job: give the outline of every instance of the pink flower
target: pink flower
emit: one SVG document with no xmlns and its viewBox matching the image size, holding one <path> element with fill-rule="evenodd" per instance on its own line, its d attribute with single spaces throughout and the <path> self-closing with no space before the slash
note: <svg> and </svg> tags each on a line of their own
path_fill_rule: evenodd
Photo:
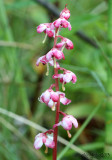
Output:
<svg viewBox="0 0 112 160">
<path fill-rule="evenodd" d="M 60 18 L 65 18 L 67 21 L 70 17 L 70 12 L 66 7 L 65 5 L 65 7 L 60 14 Z"/>
<path fill-rule="evenodd" d="M 61 48 L 65 45 L 65 46 L 69 51 L 69 49 L 73 49 L 74 47 L 72 41 L 68 39 L 61 36 L 57 36 L 61 38 L 61 42 L 56 45 L 56 48 L 60 49 Z"/>
<path fill-rule="evenodd" d="M 49 37 L 53 37 L 55 33 L 56 32 L 52 29 L 54 28 L 51 28 L 52 23 L 43 23 L 45 24 L 41 24 L 37 27 L 37 31 L 38 33 L 45 32 Z"/>
<path fill-rule="evenodd" d="M 46 58 L 45 54 L 44 56 L 38 58 L 36 64 L 38 67 L 40 62 L 41 63 L 44 65 L 48 63 L 46 59 Z"/>
<path fill-rule="evenodd" d="M 67 29 L 71 30 L 71 24 L 64 18 L 60 18 L 54 21 L 52 26 L 56 27 L 54 28 L 59 28 L 61 25 L 61 28 L 69 28 Z"/>
<path fill-rule="evenodd" d="M 47 64 L 47 70 L 46 74 L 48 77 L 49 73 L 49 67 L 48 63 L 51 65 L 49 66 L 54 66 L 54 60 L 52 58 L 48 61 L 46 58 L 46 55 L 43 56 L 37 59 L 36 65 L 39 66 L 40 63 L 44 64 L 43 65 Z M 54 68 L 60 68 L 60 66 L 58 62 L 55 63 L 56 67 Z"/>
<path fill-rule="evenodd" d="M 71 135 L 68 131 L 71 130 L 72 126 L 72 123 L 76 129 L 78 127 L 78 123 L 76 119 L 71 115 L 65 115 L 62 120 L 63 121 L 61 121 L 53 126 L 53 128 L 54 128 L 61 125 L 65 130 L 67 130 L 68 136 L 71 137 Z"/>
<path fill-rule="evenodd" d="M 64 70 L 64 73 L 62 74 L 55 74 L 53 75 L 53 79 L 60 78 L 60 82 L 62 83 L 62 89 L 65 90 L 64 85 L 65 84 L 70 82 L 71 80 L 73 84 L 76 83 L 77 79 L 76 75 L 72 72 L 63 68 L 59 68 L 62 70 Z"/>
<path fill-rule="evenodd" d="M 49 66 L 54 66 L 54 62 L 52 58 L 48 61 L 46 58 L 46 55 L 43 56 L 37 59 L 36 65 L 39 66 L 39 63 L 42 63 L 44 65 L 48 63 L 51 65 Z M 56 62 L 57 69 L 58 68 L 60 67 L 58 62 Z"/>
<path fill-rule="evenodd" d="M 56 106 L 59 99 L 60 99 L 60 102 L 65 105 L 69 105 L 67 104 L 71 103 L 71 100 L 70 100 L 65 97 L 65 93 L 59 91 L 55 92 L 51 89 L 48 89 L 44 92 L 43 92 L 39 99 L 40 102 L 44 103 L 54 111 L 55 110 L 55 106 Z"/>
<path fill-rule="evenodd" d="M 55 48 L 52 49 L 46 54 L 46 58 L 48 62 L 52 57 L 54 57 L 59 60 L 61 59 L 65 59 L 63 52 Z"/>
<path fill-rule="evenodd" d="M 48 151 L 47 147 L 52 148 L 56 147 L 55 146 L 55 143 L 54 143 L 52 135 L 51 137 L 50 134 L 43 133 L 39 133 L 35 138 L 34 144 L 34 148 L 37 150 L 41 148 L 44 143 L 46 147 L 45 153 L 49 152 Z"/>
</svg>

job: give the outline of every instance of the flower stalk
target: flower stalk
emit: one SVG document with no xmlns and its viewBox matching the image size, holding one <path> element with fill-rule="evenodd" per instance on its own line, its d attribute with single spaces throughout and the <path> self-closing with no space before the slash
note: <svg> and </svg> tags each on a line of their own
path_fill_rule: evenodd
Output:
<svg viewBox="0 0 112 160">
<path fill-rule="evenodd" d="M 62 82 L 62 90 L 65 91 L 65 84 L 70 82 L 75 83 L 77 79 L 76 75 L 72 72 L 63 68 L 62 69 L 57 61 L 58 60 L 65 59 L 65 56 L 63 52 L 64 48 L 68 49 L 73 49 L 73 45 L 72 41 L 67 38 L 63 37 L 59 34 L 61 29 L 63 28 L 67 28 L 71 31 L 71 24 L 67 21 L 70 17 L 70 13 L 65 4 L 65 7 L 60 14 L 60 17 L 52 23 L 48 23 L 40 24 L 37 28 L 37 32 L 39 33 L 43 32 L 47 35 L 45 35 L 45 41 L 47 36 L 49 37 L 53 37 L 54 39 L 54 44 L 52 49 L 45 55 L 39 58 L 38 59 L 36 63 L 37 67 L 41 62 L 43 65 L 47 65 L 47 70 L 46 75 L 50 74 L 49 73 L 49 63 L 50 65 L 50 66 L 54 66 L 54 74 L 51 78 L 55 79 L 55 83 L 50 86 L 45 92 L 43 92 L 39 99 L 40 103 L 44 103 L 53 111 L 57 110 L 56 111 L 55 116 L 55 124 L 53 125 L 53 129 L 46 131 L 48 132 L 43 133 L 39 133 L 35 138 L 34 146 L 36 150 L 37 149 L 41 148 L 44 143 L 46 147 L 45 152 L 46 153 L 48 153 L 48 147 L 53 149 L 53 160 L 57 160 L 57 146 L 58 126 L 61 125 L 67 132 L 69 138 L 71 138 L 70 130 L 72 129 L 72 125 L 76 128 L 78 127 L 78 123 L 76 119 L 71 115 L 68 115 L 60 110 L 60 101 L 63 105 L 67 105 L 72 102 L 71 101 L 71 100 L 65 97 L 65 93 L 59 91 L 59 79 L 61 84 Z M 62 121 L 59 122 L 59 117 L 60 113 L 63 116 Z M 60 43 L 56 43 L 58 38 L 61 39 Z M 53 89 L 55 86 L 55 92 Z M 57 73 L 61 71 L 62 73 Z"/>
<path fill-rule="evenodd" d="M 53 160 L 56 160 L 57 158 L 57 138 L 58 132 L 58 128 L 57 126 L 54 130 L 54 138 L 55 146 L 53 150 Z M 56 109 L 56 113 L 55 124 L 59 122 L 59 118 L 60 104 L 60 97 L 57 103 Z M 54 41 L 54 45 L 53 48 L 55 48 L 57 42 L 57 38 L 58 34 L 57 36 L 59 29 L 56 29 Z M 58 68 L 56 68 L 56 60 L 54 57 L 54 73 L 57 74 L 58 74 Z M 59 91 L 59 86 L 58 79 L 55 79 L 55 85 L 56 91 Z"/>
</svg>

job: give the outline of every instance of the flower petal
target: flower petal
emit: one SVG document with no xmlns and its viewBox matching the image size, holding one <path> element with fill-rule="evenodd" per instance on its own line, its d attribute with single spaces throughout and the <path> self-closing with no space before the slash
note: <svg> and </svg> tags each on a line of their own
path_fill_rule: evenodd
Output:
<svg viewBox="0 0 112 160">
<path fill-rule="evenodd" d="M 67 97 L 61 97 L 60 95 L 60 102 L 65 105 L 69 105 L 67 104 L 71 103 L 71 100 L 66 98 Z"/>
<path fill-rule="evenodd" d="M 57 44 L 56 47 L 57 48 L 62 48 L 65 43 L 66 42 L 61 42 Z"/>
<path fill-rule="evenodd" d="M 72 76 L 72 83 L 76 83 L 77 79 L 76 75 L 73 73 Z"/>
<path fill-rule="evenodd" d="M 62 121 L 62 124 L 61 124 L 64 129 L 67 130 L 71 130 L 72 126 L 72 122 L 65 116 Z"/>
<path fill-rule="evenodd" d="M 54 148 L 55 146 L 55 144 L 53 140 L 52 141 L 52 136 L 50 139 L 50 135 L 46 140 L 45 145 L 46 146 L 50 148 Z"/>
<path fill-rule="evenodd" d="M 41 60 L 46 56 L 41 56 L 43 57 L 38 58 L 36 64 L 38 67 L 40 62 L 41 63 L 42 63 Z"/>
<path fill-rule="evenodd" d="M 40 33 L 42 32 L 47 28 L 45 24 L 40 24 L 37 28 L 37 32 Z"/>
<path fill-rule="evenodd" d="M 63 80 L 64 82 L 69 83 L 72 79 L 72 74 L 68 73 L 67 73 L 63 75 Z"/>
<path fill-rule="evenodd" d="M 40 102 L 48 103 L 50 99 L 50 94 L 48 90 L 47 90 L 43 93 L 42 94 L 40 97 Z"/>
<path fill-rule="evenodd" d="M 49 62 L 50 65 L 53 66 L 54 66 L 54 60 L 52 58 Z M 56 62 L 56 68 L 60 68 L 59 64 L 60 63 Z"/>
<path fill-rule="evenodd" d="M 56 128 L 58 126 L 62 125 L 62 124 L 61 120 L 59 123 L 53 125 L 53 128 Z"/>
<path fill-rule="evenodd" d="M 51 92 L 51 98 L 54 102 L 58 102 L 59 98 L 59 94 L 56 92 Z"/>
<path fill-rule="evenodd" d="M 64 56 L 63 52 L 57 49 L 53 49 L 53 55 L 56 59 L 60 59 L 59 60 L 63 58 L 64 60 Z"/>
<path fill-rule="evenodd" d="M 37 149 L 37 150 L 41 148 L 43 144 L 42 137 L 39 137 L 35 140 L 34 145 L 35 149 Z"/>
<path fill-rule="evenodd" d="M 56 28 L 60 28 L 59 27 L 61 24 L 61 18 L 57 19 L 57 20 L 53 22 L 53 24 Z"/>
<path fill-rule="evenodd" d="M 46 58 L 48 62 L 50 61 L 53 55 L 53 53 L 51 49 L 46 55 Z"/>
<path fill-rule="evenodd" d="M 51 108 L 53 107 L 53 102 L 50 98 L 50 100 L 47 105 Z"/>
<path fill-rule="evenodd" d="M 64 97 L 65 97 L 65 93 L 58 91 L 57 92 L 58 94 Z"/>
<path fill-rule="evenodd" d="M 70 114 L 69 118 L 73 124 L 76 129 L 78 126 L 78 122 L 76 118 L 75 118 L 71 115 Z"/>
<path fill-rule="evenodd" d="M 52 77 L 53 79 L 58 78 L 62 78 L 63 76 L 63 74 L 54 74 Z"/>
<path fill-rule="evenodd" d="M 47 27 L 46 32 L 49 37 L 53 37 L 55 33 L 53 29 L 52 31 L 49 27 L 48 29 Z"/>
</svg>

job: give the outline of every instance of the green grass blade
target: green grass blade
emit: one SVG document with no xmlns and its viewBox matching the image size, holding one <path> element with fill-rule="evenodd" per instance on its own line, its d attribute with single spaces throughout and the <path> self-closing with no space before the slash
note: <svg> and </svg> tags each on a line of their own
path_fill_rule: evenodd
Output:
<svg viewBox="0 0 112 160">
<path fill-rule="evenodd" d="M 65 154 L 68 150 L 71 144 L 73 144 L 77 139 L 85 128 L 89 123 L 93 117 L 102 105 L 103 104 L 105 100 L 104 100 L 96 107 L 95 108 L 93 111 L 92 113 L 91 111 L 91 113 L 88 118 L 87 118 L 83 124 L 77 132 L 70 141 L 70 143 L 62 150 L 64 151 L 60 151 L 62 152 L 58 155 L 58 160 L 60 160 Z"/>
</svg>

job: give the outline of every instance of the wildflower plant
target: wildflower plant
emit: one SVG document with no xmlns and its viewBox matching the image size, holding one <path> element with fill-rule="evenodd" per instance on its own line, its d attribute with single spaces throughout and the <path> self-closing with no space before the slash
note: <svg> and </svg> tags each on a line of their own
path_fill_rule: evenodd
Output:
<svg viewBox="0 0 112 160">
<path fill-rule="evenodd" d="M 56 111 L 55 124 L 54 124 L 52 129 L 49 130 L 44 133 L 39 133 L 35 138 L 34 146 L 37 150 L 41 148 L 44 143 L 46 147 L 45 153 L 49 152 L 48 151 L 48 147 L 53 149 L 53 160 L 57 160 L 57 140 L 58 130 L 58 126 L 62 126 L 67 132 L 69 138 L 71 138 L 70 130 L 72 129 L 72 125 L 76 128 L 78 127 L 78 123 L 76 119 L 71 115 L 68 115 L 60 110 L 60 103 L 67 105 L 72 101 L 66 97 L 64 92 L 59 91 L 59 80 L 61 84 L 62 82 L 62 90 L 65 91 L 65 84 L 70 82 L 70 80 L 73 84 L 76 83 L 77 79 L 76 75 L 72 72 L 64 68 L 60 67 L 59 62 L 56 61 L 58 60 L 65 59 L 65 56 L 63 52 L 64 48 L 68 49 L 69 50 L 74 48 L 72 41 L 67 38 L 63 37 L 59 34 L 63 27 L 64 28 L 68 28 L 68 30 L 71 30 L 71 26 L 70 22 L 68 22 L 69 17 L 70 19 L 70 13 L 65 4 L 65 7 L 60 14 L 60 17 L 52 23 L 48 23 L 40 24 L 37 28 L 37 32 L 39 33 L 44 32 L 45 34 L 45 38 L 43 42 L 44 43 L 48 35 L 48 37 L 50 37 L 54 38 L 54 44 L 52 49 L 45 55 L 39 58 L 38 59 L 36 63 L 37 67 L 41 62 L 43 65 L 47 65 L 47 71 L 46 75 L 50 74 L 49 73 L 49 63 L 51 65 L 50 66 L 54 66 L 54 74 L 51 78 L 55 79 L 55 83 L 50 86 L 45 92 L 43 92 L 39 98 L 40 103 L 45 103 L 52 111 Z M 59 123 L 59 117 L 60 113 L 63 117 L 62 119 Z M 57 39 L 61 39 L 59 43 L 57 43 Z M 55 91 L 52 89 L 55 88 Z"/>
</svg>

